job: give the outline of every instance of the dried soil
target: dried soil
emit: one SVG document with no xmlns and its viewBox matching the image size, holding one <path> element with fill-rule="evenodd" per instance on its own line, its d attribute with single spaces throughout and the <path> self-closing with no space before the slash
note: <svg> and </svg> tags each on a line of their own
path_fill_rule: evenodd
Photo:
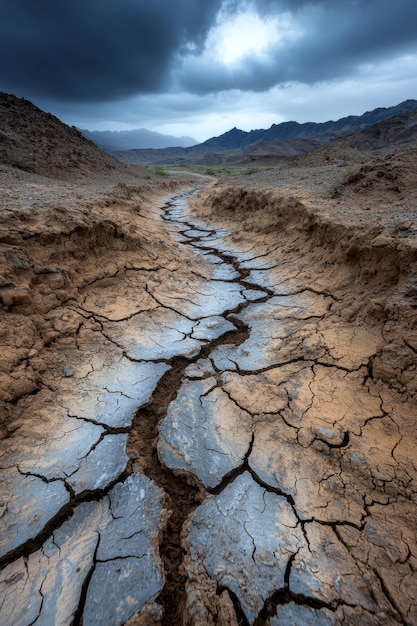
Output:
<svg viewBox="0 0 417 626">
<path fill-rule="evenodd" d="M 0 322 L 2 357 L 0 365 L 0 388 L 2 396 L 0 422 L 3 436 L 15 428 L 20 412 L 19 403 L 24 404 L 41 390 L 50 389 L 63 374 L 63 349 L 76 349 L 80 337 L 93 339 L 97 331 L 88 308 L 96 309 L 101 297 L 106 297 L 106 289 L 116 288 L 108 305 L 114 320 L 129 315 L 125 298 L 129 273 L 139 277 L 132 299 L 147 302 L 146 281 L 151 274 L 156 281 L 163 280 L 161 273 L 174 271 L 177 266 L 178 245 L 166 239 L 165 229 L 153 219 L 152 211 L 157 199 L 185 185 L 183 180 L 172 178 L 167 181 L 145 175 L 139 170 L 136 177 L 121 175 L 84 182 L 51 180 L 4 166 L 0 169 L 1 196 L 0 201 L 0 296 L 2 307 Z"/>
<path fill-rule="evenodd" d="M 222 179 L 195 199 L 194 210 L 212 225 L 227 224 L 233 229 L 233 240 L 238 244 L 256 242 L 266 250 L 279 249 L 299 270 L 297 276 L 306 285 L 332 294 L 337 301 L 331 310 L 357 327 L 363 326 L 380 328 L 384 338 L 372 363 L 373 373 L 376 378 L 396 389 L 404 400 L 415 400 L 417 391 L 415 368 L 416 341 L 417 227 L 417 177 L 415 167 L 417 156 L 415 149 L 401 151 L 376 159 L 362 156 L 362 163 L 355 151 L 346 152 L 340 148 L 326 147 L 313 154 L 303 156 L 288 164 L 261 170 L 253 174 Z"/>
<path fill-rule="evenodd" d="M 383 573 L 382 587 L 404 623 L 412 624 L 414 607 L 402 610 L 401 567 L 405 578 L 416 568 L 415 546 L 407 531 L 416 492 L 412 478 L 385 481 L 386 461 L 393 456 L 393 440 L 415 471 L 415 417 L 417 413 L 417 240 L 416 236 L 417 198 L 416 151 L 412 150 L 358 162 L 357 155 L 345 154 L 326 148 L 291 163 L 210 183 L 193 201 L 194 213 L 216 229 L 226 225 L 231 231 L 230 244 L 259 252 L 259 256 L 282 265 L 282 277 L 291 276 L 329 307 L 336 322 L 326 330 L 333 340 L 332 362 L 353 362 L 348 374 L 356 372 L 372 398 L 382 398 L 396 424 L 375 429 L 369 436 L 369 464 L 376 470 L 371 487 L 367 475 L 354 475 L 357 485 L 344 485 L 354 521 L 337 526 L 336 519 L 320 520 L 360 562 L 362 546 L 360 506 L 384 522 L 399 502 L 398 530 L 409 552 L 401 557 L 400 575 L 393 573 L 377 551 L 369 557 L 374 569 Z M 183 178 L 163 180 L 118 171 L 111 177 L 64 181 L 23 172 L 5 165 L 0 168 L 0 296 L 1 300 L 0 421 L 2 437 L 13 438 L 30 419 L 34 401 L 47 426 L 49 405 L 57 384 L 94 357 L 95 338 L 102 334 L 101 319 L 112 322 L 129 318 L 133 301 L 145 310 L 157 308 L 149 290 L 161 295 L 174 276 L 179 286 L 206 274 L 207 266 L 193 255 L 184 260 L 177 244 L 157 217 L 162 197 L 186 186 Z M 182 615 L 186 571 L 178 568 L 184 556 L 184 523 L 204 496 L 198 480 L 175 475 L 159 463 L 155 446 L 158 424 L 178 390 L 188 360 L 176 359 L 170 372 L 162 379 L 149 404 L 138 413 L 129 439 L 130 470 L 142 471 L 166 491 L 166 507 L 171 513 L 161 544 L 168 585 L 159 600 L 172 623 L 203 624 L 194 607 L 212 602 L 211 624 L 236 624 L 245 619 L 235 597 L 204 577 L 187 590 L 187 606 Z M 322 411 L 321 396 L 331 405 L 327 390 L 326 355 L 319 363 L 311 361 L 315 379 L 303 381 L 304 371 L 293 371 L 301 392 L 294 405 L 314 389 L 314 403 L 309 408 L 313 422 Z M 230 375 L 227 392 L 247 409 L 267 401 L 270 386 L 283 387 L 285 382 L 266 371 L 260 381 L 252 371 L 254 396 L 246 393 Z M 341 450 L 350 442 L 344 430 L 336 443 L 329 443 L 302 426 L 297 435 L 304 451 L 314 444 L 339 463 Z M 270 451 L 270 425 L 267 411 L 255 421 L 258 439 L 257 466 Z M 161 616 L 153 605 L 131 623 L 161 623 Z M 284 594 L 280 594 L 255 622 L 268 624 Z M 311 604 L 312 608 L 334 607 L 331 600 Z M 314 352 L 321 340 L 318 332 L 309 348 Z M 354 365 L 365 353 L 370 355 L 365 365 Z M 359 437 L 362 429 L 352 422 L 350 430 Z M 350 623 L 347 604 L 342 623 Z M 401 430 L 401 442 L 392 435 L 396 428 Z M 392 507 L 384 519 L 384 505 Z M 311 546 L 317 539 L 311 529 Z M 354 500 L 358 492 L 365 503 Z M 334 481 L 331 490 L 342 489 Z"/>
</svg>

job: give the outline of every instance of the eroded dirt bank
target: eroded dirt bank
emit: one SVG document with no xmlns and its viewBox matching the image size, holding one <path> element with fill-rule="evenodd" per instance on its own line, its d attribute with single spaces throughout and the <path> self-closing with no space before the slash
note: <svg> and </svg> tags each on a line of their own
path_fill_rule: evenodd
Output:
<svg viewBox="0 0 417 626">
<path fill-rule="evenodd" d="M 263 178 L 215 184 L 188 198 L 180 192 L 165 204 L 155 197 L 163 191 L 130 184 L 104 187 L 40 184 L 37 178 L 11 191 L 2 239 L 4 261 L 2 290 L 4 335 L 3 382 L 2 519 L 1 624 L 182 624 L 193 625 L 412 624 L 416 622 L 416 351 L 416 247 L 412 222 L 398 219 L 378 225 L 367 209 L 349 210 L 350 187 L 336 192 L 334 172 L 323 169 L 314 174 L 327 189 L 319 193 L 310 179 L 282 176 L 272 184 Z"/>
<path fill-rule="evenodd" d="M 0 294 L 2 309 L 0 324 L 2 351 L 0 382 L 3 402 L 1 406 L 0 421 L 4 434 L 8 433 L 11 412 L 15 423 L 18 402 L 29 394 L 43 393 L 61 379 L 66 365 L 65 349 L 72 350 L 72 359 L 82 352 L 78 345 L 81 339 L 91 341 L 100 334 L 100 324 L 94 321 L 94 315 L 104 304 L 111 309 L 109 319 L 129 318 L 139 302 L 144 310 L 155 307 L 146 291 L 147 278 L 162 284 L 171 273 L 177 271 L 182 252 L 170 239 L 164 239 L 165 231 L 154 219 L 152 211 L 166 194 L 182 186 L 179 181 L 158 182 L 146 180 L 119 182 L 120 176 L 107 180 L 90 180 L 82 184 L 47 179 L 4 168 L 2 172 L 2 186 L 0 232 L 1 251 L 0 262 Z M 109 302 L 106 296 L 113 290 L 113 296 Z M 187 271 L 186 261 L 180 265 Z"/>
</svg>

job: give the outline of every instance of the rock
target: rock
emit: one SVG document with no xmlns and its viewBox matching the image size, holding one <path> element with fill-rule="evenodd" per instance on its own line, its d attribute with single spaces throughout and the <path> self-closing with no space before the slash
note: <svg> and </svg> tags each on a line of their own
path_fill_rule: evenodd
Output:
<svg viewBox="0 0 417 626">
<path fill-rule="evenodd" d="M 15 288 L 16 286 L 13 282 L 7 279 L 1 278 L 0 281 L 0 289 L 9 288 Z"/>
<path fill-rule="evenodd" d="M 28 290 L 24 288 L 18 287 L 10 288 L 6 288 L 1 290 L 0 297 L 4 306 L 22 305 L 27 304 L 31 302 L 31 296 Z"/>
<path fill-rule="evenodd" d="M 68 364 L 66 364 L 63 366 L 63 370 L 66 377 L 70 377 L 74 376 L 74 372 Z"/>
<path fill-rule="evenodd" d="M 60 269 L 59 271 L 58 269 L 46 266 L 39 266 L 35 265 L 33 269 L 36 274 L 42 274 L 59 273 Z"/>
</svg>

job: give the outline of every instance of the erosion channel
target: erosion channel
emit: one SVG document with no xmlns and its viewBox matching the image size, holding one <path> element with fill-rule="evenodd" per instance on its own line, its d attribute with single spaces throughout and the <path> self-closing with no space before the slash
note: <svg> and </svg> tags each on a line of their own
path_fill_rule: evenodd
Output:
<svg viewBox="0 0 417 626">
<path fill-rule="evenodd" d="M 417 620 L 412 532 L 415 506 L 407 490 L 411 469 L 402 446 L 401 417 L 389 391 L 372 385 L 370 363 L 381 337 L 378 328 L 358 328 L 333 317 L 337 298 L 329 291 L 297 282 L 297 267 L 290 271 L 276 249 L 236 244 L 228 229 L 214 229 L 192 213 L 188 201 L 198 188 L 168 199 L 159 216 L 169 236 L 193 254 L 184 253 L 183 262 L 192 267 L 193 281 L 183 280 L 180 270 L 172 271 L 161 288 L 150 278 L 146 285 L 146 298 L 121 319 L 94 293 L 72 309 L 100 336 L 96 353 L 74 378 L 70 366 L 50 408 L 53 415 L 48 437 L 39 442 L 35 432 L 23 431 L 7 440 L 1 463 L 7 483 L 2 498 L 0 617 L 1 626 L 66 624 L 85 625 L 252 625 L 413 624 Z M 107 345 L 105 357 L 100 353 L 101 340 Z M 341 352 L 339 340 L 349 349 Z"/>
</svg>

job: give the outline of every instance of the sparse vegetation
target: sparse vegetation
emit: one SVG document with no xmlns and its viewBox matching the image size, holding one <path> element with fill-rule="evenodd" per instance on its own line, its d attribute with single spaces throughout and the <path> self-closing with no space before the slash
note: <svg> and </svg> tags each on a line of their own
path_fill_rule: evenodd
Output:
<svg viewBox="0 0 417 626">
<path fill-rule="evenodd" d="M 161 166 L 155 166 L 151 168 L 154 173 L 160 176 L 165 177 L 169 177 L 170 175 L 168 171 Z"/>
<path fill-rule="evenodd" d="M 366 151 L 362 151 L 352 147 L 352 149 L 345 145 L 344 149 L 337 154 L 337 158 L 341 160 L 346 162 L 363 164 L 376 157 L 372 152 Z"/>
<path fill-rule="evenodd" d="M 16 149 L 8 152 L 7 156 L 9 164 L 13 166 L 22 170 L 26 171 L 30 170 L 32 165 L 26 154 L 20 150 Z"/>
<path fill-rule="evenodd" d="M 258 166 L 252 166 L 243 171 L 244 176 L 245 175 L 250 175 L 260 171 L 262 169 Z"/>
<path fill-rule="evenodd" d="M 211 166 L 205 167 L 202 173 L 213 176 L 218 175 L 226 175 L 235 176 L 243 174 L 244 175 L 249 175 L 253 174 L 262 170 L 261 166 L 255 166 L 245 167 L 237 165 L 235 166 L 216 166 L 218 167 Z"/>
<path fill-rule="evenodd" d="M 353 165 L 347 168 L 347 169 L 344 174 L 344 178 L 348 179 L 355 175 L 359 172 L 361 168 L 361 164 L 359 163 L 360 164 Z"/>
</svg>

